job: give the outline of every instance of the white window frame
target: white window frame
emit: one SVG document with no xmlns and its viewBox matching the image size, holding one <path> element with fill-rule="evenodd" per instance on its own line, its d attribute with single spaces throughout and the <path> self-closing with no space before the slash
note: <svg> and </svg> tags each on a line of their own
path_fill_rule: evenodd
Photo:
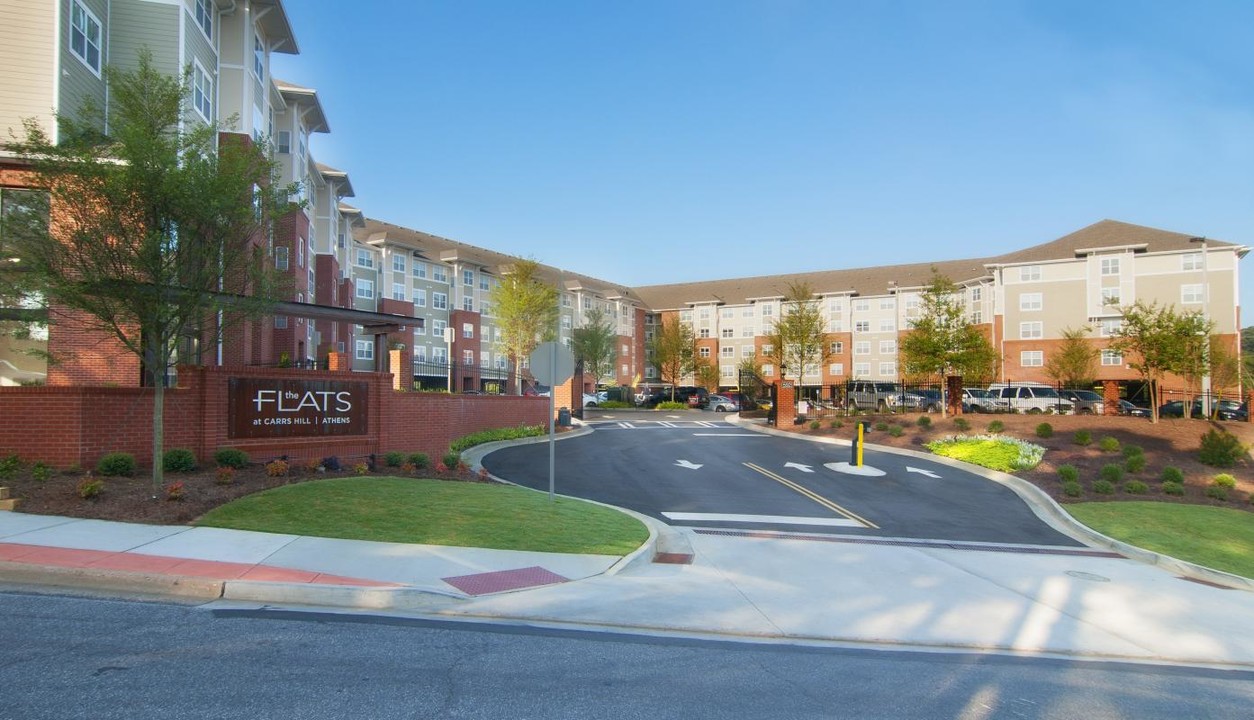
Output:
<svg viewBox="0 0 1254 720">
<path fill-rule="evenodd" d="M 448 284 L 448 276 L 446 268 L 444 266 L 437 264 L 432 264 L 432 281 Z"/>
<path fill-rule="evenodd" d="M 374 340 L 362 340 L 360 339 L 355 341 L 355 358 L 359 360 L 374 360 Z"/>
<path fill-rule="evenodd" d="M 1113 319 L 1104 319 L 1100 320 L 1098 325 L 1099 333 L 1099 337 L 1112 337 L 1117 336 L 1122 327 L 1122 319 L 1117 318 Z"/>
<path fill-rule="evenodd" d="M 419 260 L 414 260 L 412 264 L 412 271 L 413 277 L 421 279 L 426 279 L 428 275 L 427 268 L 427 263 Z"/>
<path fill-rule="evenodd" d="M 871 345 L 870 341 L 856 341 L 853 345 L 853 355 L 858 356 L 869 356 L 871 353 Z"/>
<path fill-rule="evenodd" d="M 870 304 L 869 300 L 862 299 L 860 300 L 854 300 L 852 306 L 853 312 L 866 312 L 870 310 Z"/>
<path fill-rule="evenodd" d="M 413 301 L 415 307 L 426 307 L 427 303 L 426 293 L 425 289 L 413 289 Z"/>
<path fill-rule="evenodd" d="M 831 363 L 829 366 L 829 375 L 838 376 L 844 376 L 844 367 L 843 363 L 837 363 Z"/>
<path fill-rule="evenodd" d="M 879 353 L 883 355 L 891 355 L 897 353 L 897 345 L 896 340 L 881 340 L 879 343 Z"/>
<path fill-rule="evenodd" d="M 1041 280 L 1041 267 L 1037 265 L 1020 266 L 1019 278 L 1020 282 L 1032 282 Z"/>
<path fill-rule="evenodd" d="M 253 65 L 252 70 L 257 80 L 263 83 L 265 82 L 265 58 L 266 48 L 258 32 L 254 31 L 253 54 Z"/>
<path fill-rule="evenodd" d="M 1105 367 L 1120 367 L 1124 365 L 1122 353 L 1116 350 L 1106 349 L 1101 350 L 1101 365 Z"/>
<path fill-rule="evenodd" d="M 216 8 L 213 0 L 195 0 L 194 15 L 197 25 L 205 36 L 208 41 L 212 44 L 213 40 L 213 34 L 214 18 L 216 14 Z"/>
<path fill-rule="evenodd" d="M 407 268 L 406 257 L 399 253 L 392 253 L 392 268 L 393 272 L 401 273 L 403 274 L 407 272 Z"/>
<path fill-rule="evenodd" d="M 363 299 L 374 299 L 374 285 L 373 281 L 365 279 L 357 279 L 355 287 L 355 297 Z"/>
<path fill-rule="evenodd" d="M 101 67 L 103 55 L 102 45 L 104 36 L 103 25 L 97 16 L 88 9 L 86 5 L 78 0 L 71 0 L 69 31 L 69 47 L 71 54 L 77 58 L 97 77 L 101 77 Z M 75 48 L 76 34 L 81 39 L 82 49 Z M 95 51 L 95 61 L 94 66 L 90 58 L 92 54 L 91 50 Z M 94 43 L 91 38 L 93 29 L 95 37 Z M 79 20 L 83 21 L 82 27 L 79 26 Z"/>
<path fill-rule="evenodd" d="M 198 60 L 193 60 L 192 95 L 193 107 L 200 116 L 208 123 L 213 124 L 213 79 Z"/>
<path fill-rule="evenodd" d="M 442 340 L 443 340 L 445 331 L 447 328 L 447 321 L 439 319 L 434 319 L 432 323 L 432 335 Z"/>
<path fill-rule="evenodd" d="M 1121 258 L 1117 257 L 1104 257 L 1100 259 L 1100 276 L 1118 276 L 1120 273 L 1120 262 Z"/>
<path fill-rule="evenodd" d="M 1024 312 L 1039 311 L 1043 310 L 1043 294 L 1038 292 L 1036 293 L 1022 293 L 1019 298 L 1019 310 Z"/>
<path fill-rule="evenodd" d="M 394 282 L 392 285 L 392 300 L 406 301 L 406 286 L 404 283 Z"/>
<path fill-rule="evenodd" d="M 879 305 L 880 310 L 895 310 L 895 301 L 891 298 L 881 298 Z"/>
<path fill-rule="evenodd" d="M 434 292 L 432 294 L 432 308 L 439 310 L 448 310 L 448 296 L 446 293 Z"/>
<path fill-rule="evenodd" d="M 854 363 L 853 367 L 854 377 L 857 378 L 864 378 L 870 375 L 870 363 Z"/>
<path fill-rule="evenodd" d="M 735 347 L 728 345 L 730 346 L 724 346 L 720 348 L 720 358 L 726 358 L 733 359 L 735 356 Z"/>
<path fill-rule="evenodd" d="M 1118 307 L 1121 303 L 1121 288 L 1117 287 L 1102 287 L 1101 292 L 1102 298 L 1101 302 L 1102 306 L 1111 306 Z"/>
<path fill-rule="evenodd" d="M 1204 262 L 1201 252 L 1182 254 L 1181 261 L 1181 267 L 1182 271 L 1199 271 L 1204 269 Z"/>
<path fill-rule="evenodd" d="M 870 320 L 860 320 L 854 322 L 854 333 L 863 333 L 870 332 Z"/>
<path fill-rule="evenodd" d="M 879 332 L 896 332 L 896 321 L 892 318 L 881 318 L 879 326 Z"/>
<path fill-rule="evenodd" d="M 1043 338 L 1043 321 L 1026 321 L 1020 323 L 1020 339 L 1039 339 Z"/>
<path fill-rule="evenodd" d="M 897 374 L 897 367 L 895 362 L 880 362 L 878 370 L 881 377 L 895 377 Z"/>
<path fill-rule="evenodd" d="M 277 329 L 288 329 L 288 315 L 274 315 L 274 327 Z"/>
<path fill-rule="evenodd" d="M 474 271 L 469 269 L 463 269 L 462 276 L 463 274 L 463 285 L 469 287 L 474 287 L 475 283 Z"/>
<path fill-rule="evenodd" d="M 1204 300 L 1204 289 L 1202 284 L 1183 284 L 1181 287 L 1181 304 L 1201 304 Z"/>
<path fill-rule="evenodd" d="M 829 354 L 837 355 L 844 353 L 844 341 L 832 341 L 829 346 Z"/>
<path fill-rule="evenodd" d="M 473 323 L 463 323 L 462 328 L 462 337 L 466 339 L 473 339 L 475 334 L 474 326 Z"/>
<path fill-rule="evenodd" d="M 356 253 L 355 264 L 359 267 L 373 269 L 374 267 L 374 255 L 370 251 L 359 248 Z"/>
<path fill-rule="evenodd" d="M 282 271 L 288 271 L 290 267 L 290 249 L 285 246 L 274 246 L 275 269 Z"/>
<path fill-rule="evenodd" d="M 1044 352 L 1041 350 L 1025 350 L 1020 352 L 1020 367 L 1043 367 L 1044 363 Z"/>
</svg>

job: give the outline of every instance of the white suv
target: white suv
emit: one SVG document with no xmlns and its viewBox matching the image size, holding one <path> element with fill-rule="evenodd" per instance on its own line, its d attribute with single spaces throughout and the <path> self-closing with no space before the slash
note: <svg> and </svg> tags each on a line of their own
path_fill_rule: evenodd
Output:
<svg viewBox="0 0 1254 720">
<path fill-rule="evenodd" d="M 1063 399 L 1053 387 L 1041 384 L 1019 384 L 1009 385 L 1002 383 L 995 383 L 989 387 L 997 403 L 1007 411 L 1035 414 L 1047 413 L 1070 414 L 1074 408 L 1072 402 Z"/>
</svg>

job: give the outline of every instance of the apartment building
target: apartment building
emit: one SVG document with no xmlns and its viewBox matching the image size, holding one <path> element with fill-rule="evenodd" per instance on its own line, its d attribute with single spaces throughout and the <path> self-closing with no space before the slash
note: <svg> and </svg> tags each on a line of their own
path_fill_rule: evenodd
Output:
<svg viewBox="0 0 1254 720">
<path fill-rule="evenodd" d="M 1123 307 L 1139 301 L 1206 313 L 1215 324 L 1214 336 L 1232 352 L 1239 351 L 1238 264 L 1250 249 L 1246 246 L 1201 238 L 1112 220 L 1104 220 L 1053 241 L 995 257 L 643 287 L 635 288 L 651 312 L 646 327 L 653 327 L 671 313 L 694 329 L 700 358 L 717 359 L 722 386 L 735 386 L 738 362 L 766 350 L 764 339 L 783 310 L 780 305 L 791 282 L 808 282 L 826 316 L 830 357 L 826 366 L 801 368 L 801 385 L 831 385 L 854 379 L 898 380 L 902 374 L 897 354 L 901 339 L 920 312 L 922 295 L 930 283 L 933 269 L 956 282 L 969 321 L 982 328 L 1001 354 L 1000 381 L 1049 381 L 1043 366 L 1069 329 L 1092 328 L 1092 341 L 1100 350 L 1100 380 L 1134 380 L 1140 377 L 1117 352 L 1107 349 L 1111 338 L 1121 327 Z M 767 360 L 760 369 L 766 378 L 778 377 L 779 370 Z M 788 376 L 797 380 L 797 369 L 789 369 Z"/>
</svg>

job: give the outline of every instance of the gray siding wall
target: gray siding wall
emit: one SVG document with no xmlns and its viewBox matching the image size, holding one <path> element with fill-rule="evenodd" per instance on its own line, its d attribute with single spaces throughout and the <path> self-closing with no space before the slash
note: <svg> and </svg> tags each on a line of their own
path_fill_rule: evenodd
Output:
<svg viewBox="0 0 1254 720">
<path fill-rule="evenodd" d="M 167 74 L 181 76 L 183 70 L 179 50 L 179 15 L 182 11 L 180 7 L 141 0 L 112 0 L 112 47 L 111 64 L 123 70 L 135 69 L 140 49 L 147 47 L 152 53 L 155 67 Z"/>
<path fill-rule="evenodd" d="M 61 19 L 59 31 L 60 61 L 61 68 L 59 94 L 57 106 L 60 113 L 72 117 L 78 117 L 86 102 L 90 100 L 103 110 L 106 102 L 105 82 L 70 50 L 71 5 L 76 1 L 88 9 L 102 25 L 101 44 L 102 66 L 110 62 L 109 27 L 108 0 L 59 0 L 61 9 Z"/>
</svg>

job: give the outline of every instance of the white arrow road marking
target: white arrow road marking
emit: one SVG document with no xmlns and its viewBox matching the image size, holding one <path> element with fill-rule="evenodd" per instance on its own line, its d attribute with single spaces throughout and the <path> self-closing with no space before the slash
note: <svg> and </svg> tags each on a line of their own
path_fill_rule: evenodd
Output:
<svg viewBox="0 0 1254 720">
<path fill-rule="evenodd" d="M 790 462 L 785 463 L 784 467 L 789 467 L 797 469 L 805 473 L 814 473 L 810 466 L 798 463 Z"/>
<path fill-rule="evenodd" d="M 695 464 L 685 459 L 683 460 L 677 460 L 675 464 L 678 466 L 694 470 L 699 469 L 704 466 L 701 464 Z"/>
<path fill-rule="evenodd" d="M 931 471 L 907 466 L 907 473 L 915 473 L 922 474 L 930 478 L 940 478 L 941 476 Z"/>
<path fill-rule="evenodd" d="M 671 520 L 680 521 L 737 522 L 751 523 L 805 525 L 833 527 L 865 527 L 861 522 L 846 518 L 808 518 L 804 517 L 734 514 L 672 512 L 671 512 L 662 512 L 664 516 Z"/>
</svg>

